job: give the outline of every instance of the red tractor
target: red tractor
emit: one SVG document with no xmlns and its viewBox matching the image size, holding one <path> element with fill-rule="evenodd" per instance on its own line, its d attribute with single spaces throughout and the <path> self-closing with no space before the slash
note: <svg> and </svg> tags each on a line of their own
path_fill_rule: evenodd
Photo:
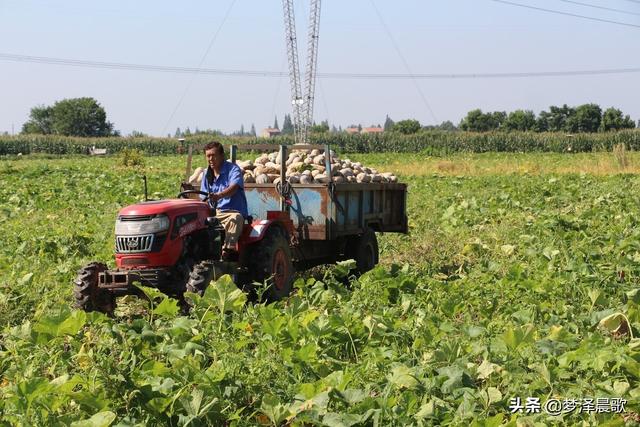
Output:
<svg viewBox="0 0 640 427">
<path fill-rule="evenodd" d="M 270 212 L 267 219 L 255 221 L 249 216 L 238 245 L 240 262 L 226 262 L 221 260 L 222 245 L 224 241 L 224 230 L 206 200 L 201 201 L 185 198 L 192 195 L 208 195 L 194 190 L 180 192 L 177 199 L 143 202 L 123 208 L 118 215 L 115 228 L 115 252 L 116 270 L 109 270 L 104 263 L 93 262 L 81 269 L 74 283 L 74 294 L 77 307 L 89 311 L 114 312 L 116 297 L 129 294 L 142 295 L 133 282 L 156 288 L 173 297 L 181 299 L 185 290 L 201 294 L 212 280 L 226 273 L 234 274 L 239 284 L 269 281 L 268 296 L 273 299 L 281 298 L 291 291 L 293 272 L 289 240 L 292 233 L 292 221 L 280 211 Z"/>
<path fill-rule="evenodd" d="M 245 184 L 249 213 L 238 246 L 239 258 L 237 262 L 222 261 L 221 256 L 225 232 L 206 199 L 201 201 L 199 196 L 208 196 L 187 184 L 185 178 L 177 199 L 141 202 L 121 209 L 117 217 L 115 228 L 115 269 L 110 271 L 104 263 L 93 262 L 81 269 L 74 283 L 76 306 L 87 311 L 113 312 L 117 296 L 132 294 L 142 296 L 142 291 L 133 283 L 155 288 L 182 301 L 185 290 L 202 295 L 210 282 L 224 274 L 231 274 L 239 287 L 250 290 L 255 282 L 267 284 L 266 297 L 271 300 L 279 299 L 290 294 L 294 275 L 294 265 L 301 269 L 352 258 L 356 261 L 357 272 L 362 273 L 374 267 L 378 261 L 378 246 L 375 231 L 407 233 L 406 184 L 295 184 L 291 185 Z M 250 150 L 273 150 L 274 145 L 245 147 Z M 287 146 L 280 146 L 281 165 L 285 164 Z M 192 149 L 190 145 L 186 176 L 190 176 Z M 295 148 L 320 148 L 329 153 L 329 146 L 308 146 Z M 231 161 L 235 161 L 237 146 L 231 146 Z M 331 164 L 327 163 L 327 170 L 331 173 Z M 284 180 L 284 165 L 281 174 Z"/>
</svg>

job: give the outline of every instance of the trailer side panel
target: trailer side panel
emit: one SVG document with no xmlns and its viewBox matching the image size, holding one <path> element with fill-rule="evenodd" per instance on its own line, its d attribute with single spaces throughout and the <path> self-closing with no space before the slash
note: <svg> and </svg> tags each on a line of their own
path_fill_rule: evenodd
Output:
<svg viewBox="0 0 640 427">
<path fill-rule="evenodd" d="M 345 236 L 361 234 L 367 226 L 381 232 L 394 232 L 407 233 L 406 196 L 406 184 L 358 184 L 350 183 L 332 185 L 324 184 L 302 185 L 292 185 L 290 214 L 300 239 L 321 240 L 330 240 Z M 280 197 L 273 184 L 245 184 L 249 213 L 256 218 L 266 218 L 267 211 L 280 209 Z"/>
</svg>

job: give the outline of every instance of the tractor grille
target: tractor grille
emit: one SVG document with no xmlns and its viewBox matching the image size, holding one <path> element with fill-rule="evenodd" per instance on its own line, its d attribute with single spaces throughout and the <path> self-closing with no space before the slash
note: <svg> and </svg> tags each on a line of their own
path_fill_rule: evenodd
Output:
<svg viewBox="0 0 640 427">
<path fill-rule="evenodd" d="M 153 234 L 146 234 L 148 235 L 130 236 L 116 236 L 116 253 L 139 253 L 150 252 L 153 244 L 154 236 Z"/>
</svg>

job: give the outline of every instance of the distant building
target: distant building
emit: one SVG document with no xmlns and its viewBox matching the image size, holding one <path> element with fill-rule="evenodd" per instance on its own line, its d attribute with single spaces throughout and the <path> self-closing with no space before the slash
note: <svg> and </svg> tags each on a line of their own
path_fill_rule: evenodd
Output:
<svg viewBox="0 0 640 427">
<path fill-rule="evenodd" d="M 363 128 L 355 127 L 352 126 L 345 129 L 346 133 L 350 135 L 359 134 L 374 134 L 383 133 L 384 131 L 385 130 L 381 127 L 367 127 Z"/>
<path fill-rule="evenodd" d="M 385 130 L 381 127 L 365 127 L 367 128 L 363 128 L 361 132 L 363 134 L 372 134 L 383 133 L 384 131 Z"/>
<path fill-rule="evenodd" d="M 261 134 L 261 137 L 266 138 L 272 138 L 281 135 L 281 131 L 279 129 L 275 128 L 264 128 Z"/>
</svg>

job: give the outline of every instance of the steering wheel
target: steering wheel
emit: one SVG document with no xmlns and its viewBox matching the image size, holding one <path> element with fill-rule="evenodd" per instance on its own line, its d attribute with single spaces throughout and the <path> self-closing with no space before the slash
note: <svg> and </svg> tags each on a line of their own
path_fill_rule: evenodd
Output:
<svg viewBox="0 0 640 427">
<path fill-rule="evenodd" d="M 184 198 L 186 199 L 188 195 L 192 194 L 196 194 L 205 196 L 205 198 L 200 200 L 207 202 L 209 198 L 209 194 L 205 192 L 197 190 L 187 190 L 179 193 L 177 197 L 180 199 Z"/>
</svg>

